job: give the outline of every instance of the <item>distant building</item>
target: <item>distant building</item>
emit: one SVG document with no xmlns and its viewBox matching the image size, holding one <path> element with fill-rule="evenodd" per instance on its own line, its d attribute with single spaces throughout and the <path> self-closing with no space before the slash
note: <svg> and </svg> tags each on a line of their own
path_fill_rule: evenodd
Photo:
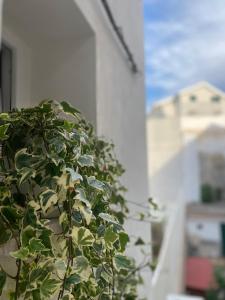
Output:
<svg viewBox="0 0 225 300">
<path fill-rule="evenodd" d="M 168 217 L 164 226 L 164 237 L 157 269 L 152 279 L 156 278 L 152 293 L 157 296 L 157 300 L 164 300 L 167 293 L 177 293 L 185 290 L 196 295 L 204 295 L 205 289 L 209 288 L 213 277 L 214 267 L 219 261 L 224 263 L 225 235 L 225 150 L 225 93 L 206 82 L 201 82 L 193 86 L 182 90 L 174 96 L 155 103 L 147 118 L 148 149 L 149 159 L 149 182 L 151 195 L 165 205 Z M 175 269 L 178 276 L 172 277 Z M 186 276 L 183 276 L 186 267 Z"/>
<path fill-rule="evenodd" d="M 198 202 L 204 197 L 203 201 L 212 201 L 208 198 L 217 201 L 225 199 L 225 93 L 206 82 L 202 82 L 180 91 L 177 95 L 155 103 L 147 119 L 148 135 L 149 171 L 149 183 L 152 196 L 165 203 L 170 203 L 178 200 L 178 194 L 182 193 L 182 199 L 186 202 Z"/>
</svg>

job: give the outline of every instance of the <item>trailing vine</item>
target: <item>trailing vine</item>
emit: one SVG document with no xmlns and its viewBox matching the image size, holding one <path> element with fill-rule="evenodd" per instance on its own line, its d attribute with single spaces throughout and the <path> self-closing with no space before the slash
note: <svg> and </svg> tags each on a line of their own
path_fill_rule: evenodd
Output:
<svg viewBox="0 0 225 300">
<path fill-rule="evenodd" d="M 113 145 L 95 136 L 92 126 L 85 121 L 77 110 L 66 102 L 58 103 L 54 101 L 46 100 L 36 107 L 18 110 L 0 114 L 0 140 L 2 144 L 0 164 L 0 246 L 9 245 L 14 241 L 15 247 L 9 254 L 14 260 L 15 273 L 11 274 L 1 266 L 0 271 L 0 294 L 4 293 L 10 300 L 25 299 L 35 300 L 54 299 L 72 300 L 101 299 L 128 300 L 137 299 L 137 286 L 139 279 L 135 272 L 138 268 L 133 261 L 124 254 L 129 238 L 122 226 L 128 211 L 123 195 L 125 188 L 120 184 L 119 179 L 124 170 L 113 154 Z M 7 280 L 14 281 L 13 290 L 7 290 Z"/>
</svg>

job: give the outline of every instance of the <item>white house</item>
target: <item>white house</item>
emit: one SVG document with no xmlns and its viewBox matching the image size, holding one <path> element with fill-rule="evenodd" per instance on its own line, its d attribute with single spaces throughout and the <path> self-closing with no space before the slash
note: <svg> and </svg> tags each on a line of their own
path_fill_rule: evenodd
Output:
<svg viewBox="0 0 225 300">
<path fill-rule="evenodd" d="M 225 93 L 206 82 L 202 82 L 180 91 L 174 96 L 158 102 L 154 105 L 148 117 L 148 135 L 149 171 L 149 181 L 152 195 L 160 200 L 164 202 L 175 202 L 178 198 L 178 193 L 182 190 L 182 198 L 187 202 L 196 202 L 200 201 L 202 184 L 209 182 L 218 181 L 218 177 L 222 177 L 221 168 L 216 167 L 216 163 L 219 159 L 219 165 L 221 165 L 222 158 L 225 153 Z M 223 182 L 220 182 L 218 188 L 223 186 Z M 211 175 L 215 178 L 207 178 Z"/>
<path fill-rule="evenodd" d="M 94 124 L 97 134 L 113 140 L 116 146 L 117 156 L 127 170 L 123 180 L 128 189 L 127 197 L 129 201 L 140 204 L 146 201 L 148 196 L 147 168 L 145 130 L 144 62 L 142 1 L 138 0 L 101 0 L 5 0 L 0 0 L 0 33 L 2 42 L 1 61 L 1 105 L 3 110 L 12 107 L 21 107 L 34 105 L 44 98 L 65 99 L 77 107 Z M 150 229 L 148 224 L 141 226 L 139 222 L 131 221 L 128 227 L 132 234 L 141 235 L 147 242 L 150 238 Z M 145 295 L 148 295 L 148 276 L 147 278 Z M 132 249 L 133 254 L 138 257 L 137 253 Z"/>
<path fill-rule="evenodd" d="M 201 82 L 195 85 L 180 91 L 174 96 L 160 101 L 153 105 L 152 109 L 148 116 L 147 123 L 149 166 L 149 180 L 151 195 L 165 205 L 169 216 L 165 228 L 165 235 L 159 259 L 159 263 L 153 278 L 153 294 L 157 296 L 157 300 L 163 300 L 170 293 L 181 293 L 184 288 L 185 240 L 185 210 L 187 204 L 211 201 L 220 201 L 224 210 L 225 187 L 225 94 L 220 90 L 206 82 Z M 207 234 L 209 243 L 214 243 L 215 233 L 219 234 L 220 224 L 210 214 L 203 222 L 188 215 L 187 231 L 192 234 L 200 231 L 198 227 L 200 222 L 203 229 L 200 234 Z M 207 189 L 213 192 L 210 200 L 206 192 Z M 209 249 L 206 253 L 220 251 L 213 246 L 213 250 Z M 218 246 L 219 236 L 215 242 Z M 196 210 L 197 204 L 191 208 Z M 173 276 L 175 270 L 177 276 Z"/>
</svg>

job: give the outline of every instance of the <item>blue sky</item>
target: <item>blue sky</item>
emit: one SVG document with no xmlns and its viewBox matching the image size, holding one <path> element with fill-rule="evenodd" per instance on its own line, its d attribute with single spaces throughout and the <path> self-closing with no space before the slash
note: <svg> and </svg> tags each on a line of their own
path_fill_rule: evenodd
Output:
<svg viewBox="0 0 225 300">
<path fill-rule="evenodd" d="M 174 94 L 179 90 L 195 83 L 199 81 L 206 80 L 220 88 L 225 90 L 225 0 L 144 0 L 145 34 L 146 83 L 147 105 L 147 111 L 151 107 L 152 103 L 157 100 Z"/>
</svg>

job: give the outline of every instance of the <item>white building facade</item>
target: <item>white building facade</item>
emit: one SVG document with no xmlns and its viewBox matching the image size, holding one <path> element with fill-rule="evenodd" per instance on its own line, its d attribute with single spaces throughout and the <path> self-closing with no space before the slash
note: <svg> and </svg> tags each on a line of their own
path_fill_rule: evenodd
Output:
<svg viewBox="0 0 225 300">
<path fill-rule="evenodd" d="M 185 227 L 186 217 L 186 204 L 197 203 L 209 200 L 208 190 L 212 190 L 214 195 L 212 201 L 217 200 L 224 203 L 225 169 L 225 94 L 220 90 L 206 82 L 202 82 L 180 91 L 175 96 L 164 99 L 154 104 L 147 120 L 148 147 L 149 161 L 149 184 L 152 197 L 162 203 L 166 207 L 167 217 L 164 236 L 158 265 L 154 274 L 152 290 L 157 300 L 164 300 L 168 294 L 180 294 L 185 291 L 185 241 L 186 231 L 196 230 L 199 222 L 195 224 L 195 220 L 190 219 Z M 207 218 L 205 227 L 207 234 L 211 234 L 213 240 L 215 231 L 219 230 L 220 225 Z"/>
<path fill-rule="evenodd" d="M 106 1 L 88 0 L 0 0 L 0 34 L 6 58 L 1 55 L 1 72 L 4 76 L 4 94 L 1 90 L 2 107 L 25 107 L 34 105 L 43 99 L 50 98 L 57 100 L 65 99 L 78 108 L 95 127 L 97 134 L 115 142 L 117 155 L 126 170 L 123 181 L 128 189 L 127 197 L 129 201 L 139 204 L 147 201 L 148 193 L 145 127 L 144 61 L 143 22 L 142 0 L 110 0 Z M 120 29 L 139 72 L 134 72 L 130 59 L 119 39 L 106 12 L 103 2 L 107 2 L 116 23 Z M 139 222 L 131 221 L 128 226 L 130 233 L 140 235 L 148 242 L 150 238 L 150 229 L 148 224 L 141 226 Z M 145 287 L 145 296 L 149 295 L 148 272 Z M 136 252 L 132 250 L 132 255 L 139 256 Z M 7 99 L 10 103 L 2 103 Z"/>
<path fill-rule="evenodd" d="M 222 175 L 223 171 L 215 166 L 220 165 L 225 155 L 225 94 L 220 90 L 203 81 L 191 87 L 180 91 L 176 96 L 160 101 L 154 105 L 152 110 L 148 117 L 148 138 L 149 168 L 149 179 L 151 194 L 164 203 L 168 203 L 175 202 L 178 197 L 178 193 L 182 192 L 182 198 L 186 203 L 193 202 L 199 202 L 201 199 L 201 189 L 203 184 L 217 182 Z M 209 178 L 212 173 L 214 178 Z M 223 186 L 223 181 L 218 185 Z"/>
</svg>

